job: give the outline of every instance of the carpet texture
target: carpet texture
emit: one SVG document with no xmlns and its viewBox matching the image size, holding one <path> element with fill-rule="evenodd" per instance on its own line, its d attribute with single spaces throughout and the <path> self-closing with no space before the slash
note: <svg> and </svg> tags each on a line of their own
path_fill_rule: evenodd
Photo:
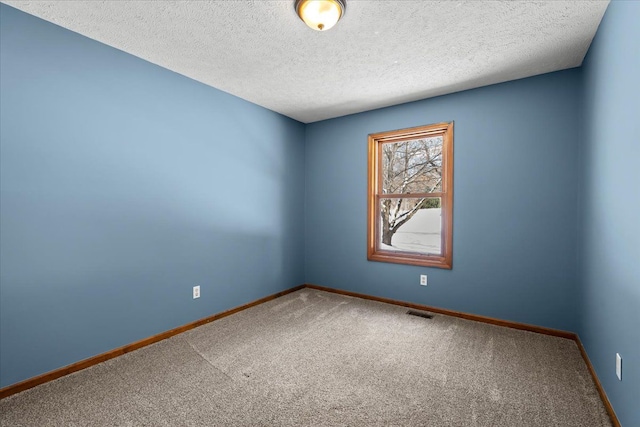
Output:
<svg viewBox="0 0 640 427">
<path fill-rule="evenodd" d="M 574 341 L 490 325 L 436 314 L 432 320 L 408 315 L 406 308 L 313 290 L 303 289 L 155 344 L 0 401 L 0 426 L 585 426 L 611 426 L 609 419 Z"/>
</svg>

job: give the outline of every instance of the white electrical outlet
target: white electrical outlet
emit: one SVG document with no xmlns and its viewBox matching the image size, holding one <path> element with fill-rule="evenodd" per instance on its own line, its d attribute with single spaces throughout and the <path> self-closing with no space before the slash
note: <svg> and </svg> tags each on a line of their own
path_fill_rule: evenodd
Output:
<svg viewBox="0 0 640 427">
<path fill-rule="evenodd" d="M 619 353 L 616 353 L 616 374 L 619 380 L 621 380 L 622 361 L 622 359 Z"/>
<path fill-rule="evenodd" d="M 420 275 L 420 285 L 425 286 L 427 286 L 427 275 Z"/>
<path fill-rule="evenodd" d="M 193 299 L 201 298 L 200 297 L 200 286 L 198 285 L 193 287 Z"/>
</svg>

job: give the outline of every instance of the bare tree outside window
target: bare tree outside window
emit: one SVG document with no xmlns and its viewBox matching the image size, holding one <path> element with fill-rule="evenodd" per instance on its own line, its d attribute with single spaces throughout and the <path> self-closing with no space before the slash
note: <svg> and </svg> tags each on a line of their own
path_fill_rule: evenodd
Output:
<svg viewBox="0 0 640 427">
<path fill-rule="evenodd" d="M 442 180 L 442 136 L 395 143 L 386 143 L 382 145 L 383 156 L 382 161 L 383 192 L 394 194 L 429 193 L 440 191 Z M 396 199 L 384 199 L 380 210 L 382 231 L 382 243 L 388 246 L 392 246 L 392 239 L 395 233 L 421 209 L 440 208 L 440 200 L 431 198 L 398 198 Z"/>
</svg>

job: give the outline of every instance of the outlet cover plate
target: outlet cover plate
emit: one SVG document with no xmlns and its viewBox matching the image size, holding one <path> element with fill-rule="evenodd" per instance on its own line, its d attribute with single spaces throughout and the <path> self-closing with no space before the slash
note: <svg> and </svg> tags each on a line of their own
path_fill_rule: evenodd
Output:
<svg viewBox="0 0 640 427">
<path fill-rule="evenodd" d="M 200 286 L 198 285 L 193 287 L 193 299 L 201 298 L 200 297 Z"/>
<path fill-rule="evenodd" d="M 619 380 L 621 380 L 621 379 L 622 359 L 619 353 L 616 353 L 616 375 Z"/>
</svg>

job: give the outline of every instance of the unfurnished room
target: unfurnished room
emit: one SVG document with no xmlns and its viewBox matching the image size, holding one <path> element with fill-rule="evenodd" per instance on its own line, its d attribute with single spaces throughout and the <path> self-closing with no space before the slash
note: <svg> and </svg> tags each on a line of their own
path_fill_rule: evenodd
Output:
<svg viewBox="0 0 640 427">
<path fill-rule="evenodd" d="M 522 1 L 451 0 L 41 1 L 0 0 L 0 426 L 301 426 L 640 427 L 640 0 Z"/>
</svg>

